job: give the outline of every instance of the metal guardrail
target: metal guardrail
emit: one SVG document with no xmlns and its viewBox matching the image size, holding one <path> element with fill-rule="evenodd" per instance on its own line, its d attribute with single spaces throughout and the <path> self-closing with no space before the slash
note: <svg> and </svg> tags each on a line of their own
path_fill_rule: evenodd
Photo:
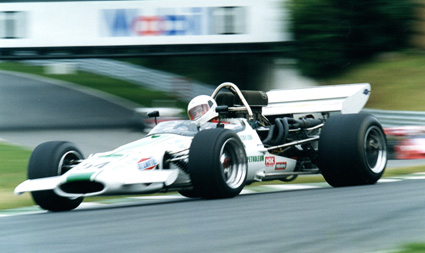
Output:
<svg viewBox="0 0 425 253">
<path fill-rule="evenodd" d="M 56 59 L 54 60 L 28 60 L 23 62 L 28 64 L 45 66 L 63 64 L 70 64 L 74 65 L 76 69 L 124 80 L 144 87 L 169 93 L 184 101 L 189 101 L 194 97 L 198 95 L 208 95 L 212 93 L 215 87 L 195 81 L 185 77 L 162 71 L 151 69 L 145 67 L 132 64 L 126 62 L 109 59 Z"/>
<path fill-rule="evenodd" d="M 363 109 L 362 112 L 369 113 L 375 116 L 384 127 L 399 126 L 425 126 L 425 112 L 415 111 L 393 111 L 385 110 L 367 109 Z"/>
</svg>

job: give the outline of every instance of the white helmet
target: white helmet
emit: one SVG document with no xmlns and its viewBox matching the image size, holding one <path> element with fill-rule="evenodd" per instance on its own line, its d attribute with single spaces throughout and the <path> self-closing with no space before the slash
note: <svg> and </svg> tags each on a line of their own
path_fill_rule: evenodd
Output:
<svg viewBox="0 0 425 253">
<path fill-rule="evenodd" d="M 205 95 L 201 95 L 192 99 L 188 105 L 188 115 L 190 119 L 196 121 L 198 125 L 209 121 L 214 118 L 218 116 L 218 114 L 216 111 L 216 107 L 217 105 L 214 99 L 213 99 L 209 96 Z"/>
</svg>

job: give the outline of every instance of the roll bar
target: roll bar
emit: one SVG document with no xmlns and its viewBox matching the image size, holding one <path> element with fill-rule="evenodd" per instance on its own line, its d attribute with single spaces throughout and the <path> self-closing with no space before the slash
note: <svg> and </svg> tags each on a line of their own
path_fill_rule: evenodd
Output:
<svg viewBox="0 0 425 253">
<path fill-rule="evenodd" d="M 252 110 L 250 106 L 247 102 L 245 98 L 239 88 L 234 84 L 230 82 L 225 82 L 221 84 L 214 90 L 214 91 L 211 96 L 214 100 L 218 94 L 221 89 L 226 88 L 239 97 L 244 106 L 248 113 L 249 120 L 253 120 L 253 114 Z M 228 108 L 231 109 L 233 108 Z"/>
</svg>

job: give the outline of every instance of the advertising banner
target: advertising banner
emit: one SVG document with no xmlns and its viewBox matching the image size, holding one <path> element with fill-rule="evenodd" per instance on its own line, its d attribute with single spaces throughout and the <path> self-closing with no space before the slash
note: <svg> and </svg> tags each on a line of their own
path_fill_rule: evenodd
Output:
<svg viewBox="0 0 425 253">
<path fill-rule="evenodd" d="M 262 43 L 287 41 L 291 39 L 287 27 L 287 21 L 288 17 L 282 0 L 220 0 L 214 1 L 192 0 L 147 0 L 143 1 L 99 1 L 77 2 L 37 2 L 15 3 L 0 3 L 0 48 L 51 47 L 96 46 L 115 46 L 211 44 L 242 43 Z"/>
</svg>

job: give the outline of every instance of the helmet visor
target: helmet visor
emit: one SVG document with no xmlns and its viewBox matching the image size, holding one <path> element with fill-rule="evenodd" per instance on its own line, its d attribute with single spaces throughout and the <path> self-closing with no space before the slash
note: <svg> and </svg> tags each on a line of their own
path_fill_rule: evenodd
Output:
<svg viewBox="0 0 425 253">
<path fill-rule="evenodd" d="M 209 109 L 209 106 L 206 104 L 200 104 L 202 105 L 198 105 L 189 110 L 188 115 L 189 113 L 189 117 L 191 120 L 195 120 L 199 118 L 205 114 Z"/>
</svg>

